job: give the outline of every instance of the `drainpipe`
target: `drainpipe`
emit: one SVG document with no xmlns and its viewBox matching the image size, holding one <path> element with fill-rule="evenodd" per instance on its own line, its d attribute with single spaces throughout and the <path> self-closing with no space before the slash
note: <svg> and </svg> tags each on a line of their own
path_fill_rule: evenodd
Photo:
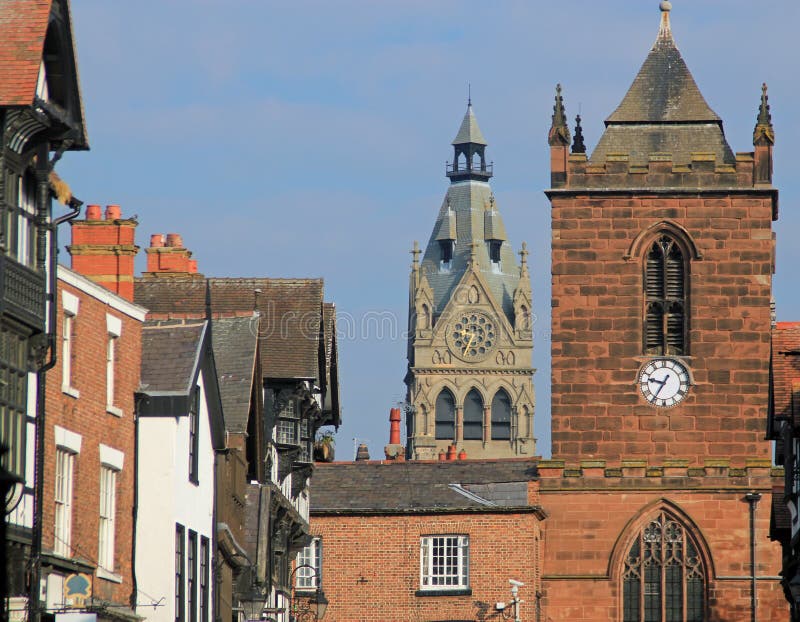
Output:
<svg viewBox="0 0 800 622">
<path fill-rule="evenodd" d="M 50 203 L 49 175 L 53 162 L 48 162 L 46 149 L 38 154 L 40 164 L 37 169 L 37 270 L 43 272 L 47 270 L 47 263 L 45 230 L 49 230 L 49 278 L 46 299 L 49 304 L 45 338 L 45 343 L 49 351 L 49 360 L 37 370 L 37 388 L 36 439 L 35 445 L 36 459 L 34 463 L 34 516 L 31 552 L 32 567 L 28 606 L 30 621 L 37 622 L 41 619 L 40 599 L 42 536 L 45 442 L 46 388 L 46 373 L 55 366 L 57 359 L 57 341 L 55 333 L 57 302 L 56 298 L 57 282 L 58 226 L 75 218 L 79 215 L 82 202 L 73 197 L 68 206 L 73 211 L 61 217 L 47 222 L 49 210 L 44 207 Z"/>
<path fill-rule="evenodd" d="M 751 492 L 745 495 L 745 499 L 749 504 L 750 538 L 751 598 L 751 622 L 757 622 L 757 589 L 756 566 L 756 550 L 755 527 L 755 513 L 757 505 L 762 496 L 759 492 Z"/>
</svg>

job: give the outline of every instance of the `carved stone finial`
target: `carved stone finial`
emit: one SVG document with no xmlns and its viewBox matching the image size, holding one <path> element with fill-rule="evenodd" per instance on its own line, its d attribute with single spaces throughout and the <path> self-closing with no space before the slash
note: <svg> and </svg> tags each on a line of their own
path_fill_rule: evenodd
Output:
<svg viewBox="0 0 800 622">
<path fill-rule="evenodd" d="M 528 263 L 527 259 L 529 252 L 527 249 L 527 243 L 523 241 L 519 252 L 520 258 L 520 274 L 524 279 L 528 274 Z"/>
<path fill-rule="evenodd" d="M 753 145 L 768 144 L 774 144 L 774 131 L 771 118 L 770 107 L 768 102 L 767 85 L 763 82 L 760 107 L 756 125 L 754 130 L 753 141 Z"/>
<path fill-rule="evenodd" d="M 576 121 L 574 139 L 572 147 L 572 153 L 586 153 L 586 149 L 583 136 L 581 122 L 581 116 L 577 114 Z"/>
<path fill-rule="evenodd" d="M 672 37 L 670 21 L 669 15 L 673 5 L 667 0 L 661 0 L 659 7 L 661 11 L 661 21 L 658 38 L 661 39 L 671 39 Z"/>
<path fill-rule="evenodd" d="M 413 248 L 410 252 L 412 255 L 412 269 L 416 272 L 419 268 L 419 256 L 421 252 L 419 248 L 418 241 L 414 240 Z"/>
<path fill-rule="evenodd" d="M 662 0 L 660 3 L 660 10 L 663 12 L 667 12 L 671 11 L 672 7 L 671 1 L 667 0 Z"/>
<path fill-rule="evenodd" d="M 566 114 L 561 93 L 561 85 L 557 84 L 556 88 L 555 103 L 553 109 L 552 122 L 548 137 L 548 142 L 550 146 L 568 146 L 570 143 L 570 134 L 567 122 Z"/>
</svg>

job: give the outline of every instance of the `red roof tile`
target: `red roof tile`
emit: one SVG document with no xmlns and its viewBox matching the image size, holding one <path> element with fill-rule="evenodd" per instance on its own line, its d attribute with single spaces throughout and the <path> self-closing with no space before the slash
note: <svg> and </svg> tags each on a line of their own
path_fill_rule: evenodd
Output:
<svg viewBox="0 0 800 622">
<path fill-rule="evenodd" d="M 793 396 L 794 391 L 793 387 L 800 378 L 800 323 L 790 322 L 780 322 L 772 334 L 773 399 L 774 416 L 792 418 L 793 402 L 794 396 L 794 410 L 800 409 L 800 395 Z"/>
<path fill-rule="evenodd" d="M 24 106 L 31 105 L 34 99 L 52 0 L 0 0 L 0 106 Z"/>
</svg>

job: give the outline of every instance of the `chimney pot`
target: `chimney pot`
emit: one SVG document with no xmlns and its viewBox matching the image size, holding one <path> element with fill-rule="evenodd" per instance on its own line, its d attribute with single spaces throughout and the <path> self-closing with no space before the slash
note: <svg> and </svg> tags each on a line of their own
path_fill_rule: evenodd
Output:
<svg viewBox="0 0 800 622">
<path fill-rule="evenodd" d="M 401 412 L 399 408 L 392 408 L 390 411 L 390 436 L 389 445 L 400 445 L 400 430 Z"/>
<path fill-rule="evenodd" d="M 163 234 L 154 234 L 150 236 L 150 247 L 155 248 L 164 247 L 164 238 Z"/>
<path fill-rule="evenodd" d="M 117 220 L 121 218 L 121 209 L 119 205 L 115 204 L 111 204 L 106 206 L 105 216 L 106 220 Z"/>
<path fill-rule="evenodd" d="M 355 459 L 357 461 L 369 461 L 370 458 L 367 444 L 361 443 L 358 447 Z"/>
<path fill-rule="evenodd" d="M 166 246 L 169 247 L 179 248 L 183 248 L 182 239 L 181 235 L 176 233 L 168 233 L 166 237 Z"/>
<path fill-rule="evenodd" d="M 101 205 L 91 204 L 87 205 L 86 212 L 86 220 L 100 220 L 102 215 Z"/>
<path fill-rule="evenodd" d="M 448 448 L 447 453 L 447 461 L 455 461 L 457 457 L 456 445 L 455 444 L 451 444 Z"/>
<path fill-rule="evenodd" d="M 459 460 L 466 460 L 467 456 L 465 449 L 461 448 L 463 449 L 459 452 L 458 457 Z"/>
<path fill-rule="evenodd" d="M 446 454 L 444 449 L 441 449 L 439 453 L 439 461 L 445 461 L 446 457 Z"/>
</svg>

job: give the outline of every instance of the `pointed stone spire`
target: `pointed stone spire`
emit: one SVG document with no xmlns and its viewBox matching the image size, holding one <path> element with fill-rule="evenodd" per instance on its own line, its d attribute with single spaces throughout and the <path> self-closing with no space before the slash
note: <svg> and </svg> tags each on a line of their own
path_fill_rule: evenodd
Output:
<svg viewBox="0 0 800 622">
<path fill-rule="evenodd" d="M 577 114 L 576 121 L 574 139 L 572 147 L 572 153 L 579 153 L 586 154 L 586 148 L 582 131 L 581 120 L 581 116 Z"/>
<path fill-rule="evenodd" d="M 767 92 L 767 85 L 763 82 L 760 107 L 756 125 L 754 130 L 753 141 L 754 145 L 766 144 L 773 145 L 775 140 Z"/>
<path fill-rule="evenodd" d="M 468 104 L 467 109 L 458 132 L 451 144 L 456 145 L 473 144 L 486 146 L 488 144 L 484 138 L 478 125 L 476 117 L 473 111 L 470 97 Z"/>
<path fill-rule="evenodd" d="M 556 88 L 555 103 L 553 107 L 552 122 L 548 137 L 548 142 L 550 146 L 568 146 L 570 143 L 570 135 L 563 100 L 561 93 L 561 85 L 557 84 Z"/>
<path fill-rule="evenodd" d="M 666 40 L 672 41 L 671 25 L 669 15 L 672 8 L 671 2 L 667 0 L 662 0 L 659 7 L 661 11 L 661 22 L 657 41 Z"/>
</svg>

